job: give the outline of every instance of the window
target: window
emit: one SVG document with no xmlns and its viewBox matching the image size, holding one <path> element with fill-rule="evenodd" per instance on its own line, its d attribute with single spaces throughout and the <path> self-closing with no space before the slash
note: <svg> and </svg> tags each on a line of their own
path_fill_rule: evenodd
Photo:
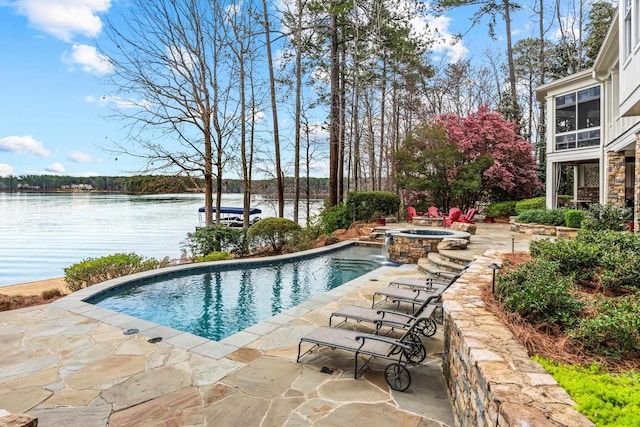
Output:
<svg viewBox="0 0 640 427">
<path fill-rule="evenodd" d="M 624 0 L 624 16 L 623 33 L 624 43 L 623 50 L 625 59 L 630 55 L 632 46 L 632 5 L 631 0 Z"/>
<path fill-rule="evenodd" d="M 556 116 L 555 122 L 556 144 L 556 150 L 570 149 L 596 146 L 600 144 L 600 86 L 595 86 L 590 88 L 556 97 L 556 106 L 555 110 Z"/>
</svg>

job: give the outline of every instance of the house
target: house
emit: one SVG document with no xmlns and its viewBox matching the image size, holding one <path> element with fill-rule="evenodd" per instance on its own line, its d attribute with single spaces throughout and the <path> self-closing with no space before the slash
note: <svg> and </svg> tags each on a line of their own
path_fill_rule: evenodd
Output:
<svg viewBox="0 0 640 427">
<path fill-rule="evenodd" d="M 547 129 L 546 142 L 546 204 L 548 208 L 558 207 L 562 202 L 558 195 L 572 195 L 570 204 L 577 207 L 586 207 L 590 203 L 613 203 L 622 207 L 633 207 L 636 233 L 640 230 L 638 222 L 640 215 L 640 0 L 621 0 L 611 26 L 592 68 L 540 86 L 536 93 L 538 101 L 545 103 Z"/>
</svg>

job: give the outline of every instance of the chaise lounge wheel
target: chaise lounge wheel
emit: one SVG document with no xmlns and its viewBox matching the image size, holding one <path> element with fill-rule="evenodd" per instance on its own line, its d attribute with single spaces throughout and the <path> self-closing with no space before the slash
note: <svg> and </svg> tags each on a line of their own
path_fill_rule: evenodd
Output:
<svg viewBox="0 0 640 427">
<path fill-rule="evenodd" d="M 437 327 L 436 323 L 433 319 L 429 318 L 430 319 L 422 319 L 418 320 L 418 322 L 416 326 L 416 330 L 426 337 L 431 337 L 436 333 Z"/>
<path fill-rule="evenodd" d="M 441 325 L 443 325 L 444 320 L 443 317 L 443 309 L 441 305 L 437 307 L 432 317 L 435 321 Z"/>
<path fill-rule="evenodd" d="M 407 368 L 403 365 L 399 363 L 393 363 L 388 365 L 385 369 L 384 374 L 385 380 L 390 387 L 394 390 L 399 391 L 404 391 L 410 386 L 411 382 L 411 377 L 409 372 Z"/>
<path fill-rule="evenodd" d="M 422 343 L 419 339 L 415 337 L 410 337 L 412 338 L 404 343 L 410 346 L 408 349 L 402 349 L 403 353 L 407 360 L 412 364 L 418 364 L 422 362 L 426 357 L 426 349 Z"/>
</svg>

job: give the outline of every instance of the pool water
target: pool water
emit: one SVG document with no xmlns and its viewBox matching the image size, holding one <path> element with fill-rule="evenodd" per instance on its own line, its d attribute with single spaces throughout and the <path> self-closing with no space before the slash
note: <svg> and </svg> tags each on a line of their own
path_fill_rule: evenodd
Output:
<svg viewBox="0 0 640 427">
<path fill-rule="evenodd" d="M 251 266 L 228 268 L 212 267 L 136 281 L 97 296 L 88 301 L 98 306 L 213 340 L 218 341 L 318 295 L 341 285 L 381 266 L 380 248 L 360 246 L 351 247 L 309 258 Z"/>
</svg>

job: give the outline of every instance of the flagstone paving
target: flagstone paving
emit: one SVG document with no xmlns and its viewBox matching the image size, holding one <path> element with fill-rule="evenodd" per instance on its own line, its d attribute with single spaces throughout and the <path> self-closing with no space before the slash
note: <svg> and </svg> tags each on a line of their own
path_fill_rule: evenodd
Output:
<svg viewBox="0 0 640 427">
<path fill-rule="evenodd" d="M 403 274 L 421 277 L 414 265 L 382 269 L 362 280 L 277 316 L 221 343 L 212 342 L 146 323 L 139 334 L 127 335 L 122 334 L 135 319 L 86 308 L 73 294 L 52 304 L 0 313 L 0 408 L 12 413 L 25 413 L 39 418 L 39 426 L 91 427 L 114 426 L 308 426 L 368 426 L 379 425 L 434 426 L 453 425 L 453 415 L 441 368 L 442 334 L 440 326 L 435 336 L 424 340 L 428 353 L 427 359 L 419 366 L 412 368 L 412 385 L 405 393 L 393 391 L 386 385 L 382 374 L 386 361 L 375 360 L 361 378 L 353 380 L 353 354 L 325 349 L 311 353 L 296 364 L 299 338 L 319 325 L 326 325 L 330 313 L 340 306 L 354 303 L 367 304 L 375 290 L 387 284 L 392 277 Z M 163 341 L 150 343 L 148 338 L 162 335 Z"/>
</svg>

